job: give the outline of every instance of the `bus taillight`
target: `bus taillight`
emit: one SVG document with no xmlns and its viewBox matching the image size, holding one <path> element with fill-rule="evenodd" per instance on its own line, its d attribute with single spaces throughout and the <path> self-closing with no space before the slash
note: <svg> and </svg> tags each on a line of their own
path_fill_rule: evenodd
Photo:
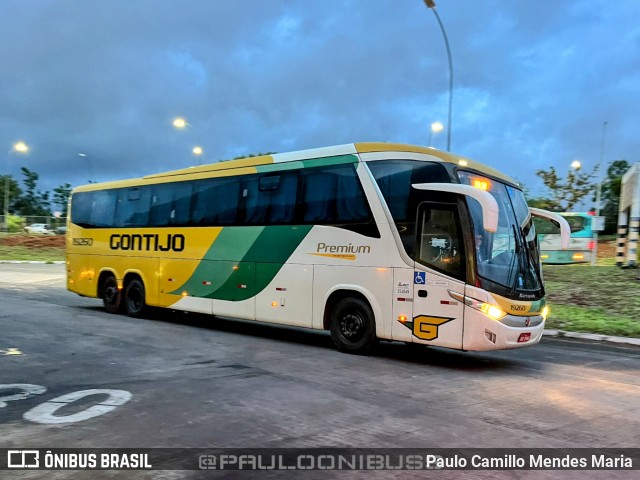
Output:
<svg viewBox="0 0 640 480">
<path fill-rule="evenodd" d="M 593 250 L 595 247 L 595 242 L 594 240 L 590 240 L 587 245 L 587 246 L 589 250 Z"/>
</svg>

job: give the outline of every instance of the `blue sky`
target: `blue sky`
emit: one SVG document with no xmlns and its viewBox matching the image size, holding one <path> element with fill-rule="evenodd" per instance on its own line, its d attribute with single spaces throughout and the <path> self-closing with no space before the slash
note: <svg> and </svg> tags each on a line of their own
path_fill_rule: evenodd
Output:
<svg viewBox="0 0 640 480">
<path fill-rule="evenodd" d="M 32 146 L 28 156 L 8 155 L 0 162 L 4 174 L 7 160 L 14 176 L 24 164 L 40 173 L 42 187 L 125 178 L 198 164 L 190 149 L 199 144 L 204 149 L 203 162 L 268 151 L 282 152 L 361 141 L 389 141 L 426 145 L 430 122 L 447 120 L 448 64 L 442 37 L 434 15 L 420 0 L 2 0 L 0 6 L 0 144 L 6 153 L 18 139 Z M 554 165 L 563 173 L 575 158 L 589 168 L 599 163 L 603 121 L 607 121 L 605 160 L 640 161 L 640 1 L 636 0 L 437 0 L 438 11 L 448 33 L 454 64 L 452 151 L 492 165 L 524 183 L 537 195 L 544 190 L 534 171 Z M 181 114 L 190 124 L 184 131 L 174 130 L 170 121 Z M 433 136 L 433 146 L 446 149 L 446 131 Z"/>
</svg>

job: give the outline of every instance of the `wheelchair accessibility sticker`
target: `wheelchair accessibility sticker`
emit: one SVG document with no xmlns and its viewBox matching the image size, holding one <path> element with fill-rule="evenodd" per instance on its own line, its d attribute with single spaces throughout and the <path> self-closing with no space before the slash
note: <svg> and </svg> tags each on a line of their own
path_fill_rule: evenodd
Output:
<svg viewBox="0 0 640 480">
<path fill-rule="evenodd" d="M 415 272 L 414 283 L 415 284 L 419 284 L 423 285 L 426 284 L 426 272 Z"/>
</svg>

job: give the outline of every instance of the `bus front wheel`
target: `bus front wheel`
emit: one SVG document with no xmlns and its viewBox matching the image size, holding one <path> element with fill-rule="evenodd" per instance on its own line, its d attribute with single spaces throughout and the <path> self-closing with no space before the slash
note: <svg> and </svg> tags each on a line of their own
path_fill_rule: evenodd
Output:
<svg viewBox="0 0 640 480">
<path fill-rule="evenodd" d="M 119 291 L 117 281 L 114 276 L 110 275 L 105 279 L 104 284 L 102 288 L 102 297 L 104 306 L 106 311 L 110 313 L 119 313 L 121 305 L 121 298 L 122 298 L 120 290 Z"/>
<path fill-rule="evenodd" d="M 332 339 L 338 350 L 348 353 L 360 353 L 365 351 L 375 342 L 375 322 L 372 310 L 368 303 L 362 299 L 349 297 L 350 298 L 344 298 L 337 302 L 331 313 L 330 320 L 330 331 Z"/>
<path fill-rule="evenodd" d="M 145 295 L 145 290 L 144 285 L 140 279 L 132 279 L 126 286 L 124 298 L 125 307 L 127 315 L 131 317 L 138 317 L 143 316 L 146 310 Z"/>
</svg>

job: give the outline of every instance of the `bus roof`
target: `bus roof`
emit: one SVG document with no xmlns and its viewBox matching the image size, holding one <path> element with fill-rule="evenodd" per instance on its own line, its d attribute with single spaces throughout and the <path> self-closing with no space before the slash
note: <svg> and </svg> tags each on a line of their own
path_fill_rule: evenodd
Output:
<svg viewBox="0 0 640 480">
<path fill-rule="evenodd" d="M 512 184 L 518 184 L 512 178 L 486 165 L 471 159 L 433 148 L 406 144 L 378 142 L 356 143 L 284 153 L 243 158 L 235 160 L 221 161 L 216 163 L 191 167 L 149 175 L 139 178 L 98 183 L 94 183 L 77 187 L 74 191 L 84 191 L 99 190 L 105 188 L 116 188 L 146 184 L 162 183 L 171 179 L 189 180 L 201 178 L 203 173 L 220 172 L 221 176 L 233 174 L 247 174 L 256 172 L 255 167 L 280 163 L 298 161 L 310 159 L 380 152 L 403 152 L 425 154 L 444 162 L 456 164 L 497 178 Z"/>
</svg>

